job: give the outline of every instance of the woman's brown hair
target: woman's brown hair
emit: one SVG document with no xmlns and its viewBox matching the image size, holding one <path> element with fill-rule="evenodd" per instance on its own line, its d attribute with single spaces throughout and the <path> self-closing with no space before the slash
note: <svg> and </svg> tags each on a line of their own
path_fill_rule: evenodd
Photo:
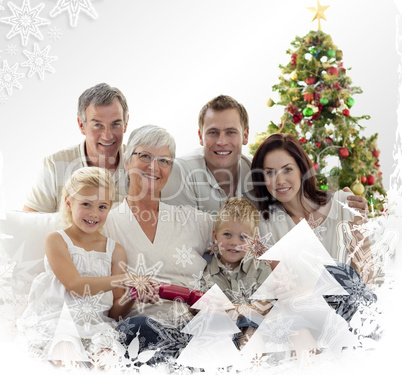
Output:
<svg viewBox="0 0 402 375">
<path fill-rule="evenodd" d="M 285 150 L 290 156 L 294 158 L 300 170 L 302 178 L 301 192 L 304 196 L 320 206 L 325 204 L 328 200 L 329 196 L 327 192 L 318 189 L 313 166 L 311 160 L 295 138 L 288 134 L 276 133 L 267 138 L 258 148 L 253 158 L 251 166 L 254 196 L 259 209 L 262 215 L 265 220 L 269 219 L 270 206 L 280 203 L 268 192 L 265 181 L 264 174 L 264 160 L 266 155 L 270 152 L 276 150 Z"/>
</svg>

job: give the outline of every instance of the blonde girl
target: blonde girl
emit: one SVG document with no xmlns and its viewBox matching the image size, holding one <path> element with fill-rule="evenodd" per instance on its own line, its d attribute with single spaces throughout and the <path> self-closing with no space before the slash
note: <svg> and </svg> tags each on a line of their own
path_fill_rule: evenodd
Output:
<svg viewBox="0 0 402 375">
<path fill-rule="evenodd" d="M 118 335 L 115 330 L 116 322 L 130 311 L 134 302 L 129 298 L 123 285 L 132 283 L 134 276 L 126 273 L 126 254 L 122 246 L 101 234 L 101 230 L 106 221 L 115 193 L 115 185 L 108 170 L 95 167 L 85 167 L 74 172 L 64 188 L 60 210 L 65 229 L 48 234 L 45 240 L 45 272 L 37 276 L 32 284 L 28 305 L 21 321 L 21 326 L 27 337 L 31 349 L 46 359 L 65 362 L 70 360 L 77 361 L 91 360 L 90 356 L 106 351 L 116 353 L 123 348 L 117 341 Z"/>
</svg>

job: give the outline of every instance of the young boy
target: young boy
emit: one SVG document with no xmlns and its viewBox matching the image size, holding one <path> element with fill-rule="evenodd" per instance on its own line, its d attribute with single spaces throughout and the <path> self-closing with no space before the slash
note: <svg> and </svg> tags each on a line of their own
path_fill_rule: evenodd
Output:
<svg viewBox="0 0 402 375">
<path fill-rule="evenodd" d="M 263 301 L 252 301 L 251 296 L 271 273 L 277 262 L 270 263 L 256 259 L 266 250 L 258 241 L 259 212 L 253 204 L 244 198 L 233 197 L 228 199 L 221 207 L 217 215 L 213 232 L 215 242 L 212 250 L 214 254 L 211 261 L 205 268 L 203 278 L 206 285 L 217 284 L 236 307 L 234 317 L 241 332 L 235 339 L 240 350 L 247 343 L 271 308 L 271 300 Z M 297 351 L 299 346 L 308 346 L 315 347 L 315 342 L 308 328 L 304 328 L 305 320 L 292 316 L 291 321 L 297 320 L 300 327 L 297 327 L 298 335 L 292 338 Z M 264 345 L 263 340 L 260 345 Z"/>
<path fill-rule="evenodd" d="M 213 256 L 211 261 L 204 270 L 204 281 L 209 285 L 217 284 L 220 288 L 236 307 L 236 311 L 241 317 L 237 323 L 242 332 L 239 342 L 239 347 L 244 344 L 245 335 L 250 336 L 258 325 L 254 320 L 261 321 L 261 314 L 268 312 L 270 307 L 268 303 L 259 302 L 258 306 L 252 303 L 251 297 L 272 271 L 269 263 L 256 259 L 253 248 L 259 224 L 259 212 L 253 204 L 244 198 L 233 197 L 228 199 L 221 207 L 217 215 L 213 234 L 215 242 L 212 250 Z"/>
</svg>

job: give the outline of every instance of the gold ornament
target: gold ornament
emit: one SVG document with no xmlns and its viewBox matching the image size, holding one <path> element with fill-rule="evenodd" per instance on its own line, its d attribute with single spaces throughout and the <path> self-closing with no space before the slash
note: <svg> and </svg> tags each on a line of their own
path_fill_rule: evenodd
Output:
<svg viewBox="0 0 402 375">
<path fill-rule="evenodd" d="M 365 192 L 365 189 L 363 184 L 362 184 L 357 178 L 353 184 L 352 184 L 350 188 L 355 195 L 358 195 L 363 196 Z"/>
<path fill-rule="evenodd" d="M 330 7 L 328 6 L 321 6 L 319 0 L 317 0 L 317 6 L 316 8 L 310 7 L 306 8 L 314 13 L 314 17 L 312 21 L 310 22 L 312 22 L 317 19 L 318 21 L 318 30 L 321 31 L 322 31 L 320 19 L 326 20 L 324 12 L 326 12 L 324 11 Z"/>
<path fill-rule="evenodd" d="M 290 75 L 290 79 L 293 80 L 297 80 L 297 73 L 295 69 Z"/>
<path fill-rule="evenodd" d="M 272 107 L 275 103 L 271 98 L 269 98 L 266 103 L 266 104 L 268 107 Z"/>
</svg>

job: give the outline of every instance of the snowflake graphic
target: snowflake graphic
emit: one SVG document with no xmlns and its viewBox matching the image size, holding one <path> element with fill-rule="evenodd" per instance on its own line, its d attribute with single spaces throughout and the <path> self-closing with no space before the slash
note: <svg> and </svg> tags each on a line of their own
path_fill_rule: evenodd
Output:
<svg viewBox="0 0 402 375">
<path fill-rule="evenodd" d="M 35 356 L 38 358 L 45 359 L 47 349 L 53 337 L 53 334 L 50 334 L 48 326 L 41 321 L 40 316 L 32 316 L 29 320 L 22 323 L 22 331 L 27 340 L 29 344 L 29 350 L 30 354 Z"/>
<path fill-rule="evenodd" d="M 323 221 L 323 219 L 322 217 L 315 220 L 313 214 L 310 214 L 308 219 L 307 222 L 312 229 L 315 234 L 319 239 L 321 241 L 323 241 L 323 237 L 321 236 L 321 232 L 323 232 L 327 231 L 327 228 L 326 227 L 322 227 L 320 226 Z"/>
<path fill-rule="evenodd" d="M 279 317 L 274 320 L 266 321 L 267 337 L 269 337 L 270 341 L 279 344 L 291 346 L 291 342 L 289 337 L 297 334 L 297 331 L 293 331 L 290 327 L 294 324 L 292 319 L 286 319 L 286 321 L 281 317 Z"/>
<path fill-rule="evenodd" d="M 158 311 L 156 317 L 151 316 L 149 317 L 159 322 L 164 326 L 167 327 L 179 327 L 187 324 L 190 319 L 194 316 L 190 313 L 186 304 L 182 302 L 174 300 L 172 304 L 169 308 L 167 312 Z"/>
<path fill-rule="evenodd" d="M 266 236 L 261 237 L 258 239 L 261 245 L 268 249 L 269 248 L 273 246 L 273 244 L 272 233 L 270 232 L 265 235 Z"/>
<path fill-rule="evenodd" d="M 10 31 L 6 36 L 8 40 L 18 34 L 20 34 L 23 46 L 26 46 L 28 42 L 28 39 L 31 34 L 40 40 L 42 40 L 43 36 L 37 27 L 45 25 L 50 24 L 49 20 L 38 17 L 38 15 L 45 5 L 43 3 L 34 8 L 31 8 L 29 0 L 23 0 L 22 8 L 18 8 L 14 3 L 8 1 L 8 5 L 14 16 L 2 18 L 1 17 L 0 22 L 12 25 L 12 29 Z"/>
<path fill-rule="evenodd" d="M 136 323 L 130 323 L 130 319 L 123 319 L 119 316 L 119 321 L 117 324 L 116 331 L 118 332 L 120 341 L 123 342 L 126 340 L 126 336 L 130 335 L 134 335 L 134 331 L 131 329 L 136 327 Z"/>
<path fill-rule="evenodd" d="M 16 301 L 16 297 L 13 292 L 11 285 L 12 278 L 16 262 L 11 260 L 8 256 L 4 255 L 0 255 L 0 298 L 1 304 L 6 303 L 10 304 L 10 302 L 15 305 Z"/>
<path fill-rule="evenodd" d="M 271 239 L 272 237 L 272 233 L 268 233 L 264 236 L 260 238 L 259 230 L 257 227 L 254 232 L 253 238 L 245 234 L 246 240 L 246 244 L 238 247 L 246 252 L 245 259 L 246 261 L 249 257 L 253 258 L 254 267 L 258 269 L 260 260 L 258 258 L 264 254 L 273 244 Z"/>
<path fill-rule="evenodd" d="M 18 51 L 16 46 L 13 44 L 9 44 L 6 49 L 7 50 L 5 50 L 7 54 L 11 56 L 15 56 L 17 52 Z"/>
<path fill-rule="evenodd" d="M 102 297 L 102 293 L 95 295 L 91 295 L 89 285 L 85 285 L 84 294 L 81 296 L 74 292 L 70 292 L 74 298 L 75 302 L 70 305 L 71 309 L 75 312 L 75 322 L 79 323 L 80 322 L 84 322 L 84 327 L 88 327 L 91 322 L 95 324 L 103 322 L 102 318 L 103 312 L 109 307 L 99 302 Z"/>
<path fill-rule="evenodd" d="M 49 38 L 53 40 L 54 41 L 60 40 L 62 36 L 62 33 L 60 28 L 56 27 L 53 27 L 49 29 L 48 34 Z"/>
<path fill-rule="evenodd" d="M 143 287 L 148 287 L 150 278 L 155 280 L 163 265 L 163 262 L 159 261 L 151 267 L 147 268 L 144 256 L 141 252 L 137 257 L 136 267 L 127 266 L 127 272 L 132 275 L 122 282 L 127 284 L 131 286 L 134 281 L 136 286 L 141 291 Z M 142 313 L 144 308 L 144 303 L 136 303 L 136 308 L 139 313 Z M 121 301 L 123 304 L 127 303 L 130 298 L 130 294 L 126 292 L 125 299 Z M 137 277 L 132 277 L 135 275 Z"/>
<path fill-rule="evenodd" d="M 28 60 L 22 63 L 21 62 L 21 66 L 30 68 L 28 75 L 28 79 L 35 73 L 37 73 L 42 81 L 44 78 L 44 70 L 52 73 L 55 71 L 50 65 L 51 61 L 57 60 L 57 57 L 52 56 L 48 56 L 50 46 L 47 46 L 44 50 L 40 50 L 38 44 L 34 42 L 34 53 L 24 50 L 23 52 L 28 58 Z"/>
<path fill-rule="evenodd" d="M 198 275 L 194 274 L 192 274 L 193 280 L 189 282 L 189 286 L 190 284 L 192 286 L 194 290 L 199 290 L 197 291 L 205 292 L 209 289 L 215 284 L 213 280 L 212 279 L 210 274 L 203 274 L 203 271 L 200 271 Z"/>
<path fill-rule="evenodd" d="M 177 254 L 173 255 L 174 258 L 177 258 L 176 264 L 182 264 L 183 268 L 185 268 L 187 264 L 193 264 L 192 260 L 190 260 L 196 256 L 193 254 L 191 254 L 192 250 L 191 246 L 188 250 L 184 244 L 183 246 L 180 250 L 180 248 L 176 248 Z"/>
<path fill-rule="evenodd" d="M 0 105 L 7 105 L 8 101 L 8 97 L 2 93 L 0 96 Z M 3 239 L 3 234 L 0 234 L 0 239 Z"/>
<path fill-rule="evenodd" d="M 33 281 L 33 277 L 31 269 L 44 261 L 42 258 L 31 260 L 24 260 L 25 241 L 19 246 L 18 250 L 14 253 L 10 259 L 11 261 L 16 262 L 13 273 L 12 285 L 19 291 L 24 292 L 24 288 Z M 29 248 L 26 250 L 29 251 Z"/>
<path fill-rule="evenodd" d="M 158 333 L 158 342 L 149 346 L 149 349 L 159 349 L 158 353 L 163 361 L 167 357 L 171 357 L 176 354 L 177 354 L 178 350 L 184 348 L 188 343 L 191 337 L 191 336 L 181 332 L 181 330 L 193 316 L 188 310 L 185 304 L 174 300 L 172 305 L 167 312 L 158 311 L 157 317 L 151 316 L 147 323 L 154 331 Z"/>
<path fill-rule="evenodd" d="M 293 268 L 281 267 L 276 267 L 274 273 L 275 279 L 275 283 L 279 284 L 280 287 L 283 287 L 288 291 L 297 286 L 297 283 L 293 280 L 297 280 L 298 278 L 297 274 L 293 271 Z"/>
<path fill-rule="evenodd" d="M 16 264 L 15 260 L 14 262 L 10 261 L 9 257 L 5 255 L 1 254 L 3 255 L 0 255 L 0 280 L 8 278 L 12 278 L 14 268 Z"/>
<path fill-rule="evenodd" d="M 98 16 L 95 10 L 92 6 L 90 0 L 58 0 L 57 4 L 50 13 L 50 17 L 54 17 L 65 11 L 68 11 L 70 18 L 70 25 L 74 28 L 77 24 L 79 13 L 82 11 L 89 15 L 95 20 Z"/>
<path fill-rule="evenodd" d="M 141 299 L 146 296 L 151 296 L 156 294 L 156 290 L 155 287 L 158 286 L 158 282 L 155 280 L 153 280 L 148 276 L 129 274 L 129 277 L 125 278 L 123 282 L 123 286 L 129 287 L 130 299 Z"/>
<path fill-rule="evenodd" d="M 16 63 L 10 68 L 7 61 L 5 59 L 3 62 L 3 67 L 0 71 L 0 91 L 4 88 L 6 88 L 8 95 L 12 95 L 12 90 L 13 86 L 18 88 L 22 88 L 22 86 L 18 81 L 18 80 L 26 75 L 17 72 L 19 65 L 20 64 Z"/>
<path fill-rule="evenodd" d="M 212 243 L 211 242 L 208 248 L 209 253 L 213 255 L 220 254 L 222 253 L 222 243 L 217 243 L 216 241 Z"/>
<path fill-rule="evenodd" d="M 257 354 L 253 356 L 250 360 L 250 366 L 252 366 L 248 369 L 248 373 L 252 374 L 255 373 L 262 373 L 263 370 L 267 371 L 268 368 L 272 366 L 272 360 L 270 361 L 272 354 L 278 354 L 276 353 L 270 353 L 268 354 L 266 353 L 261 355 Z"/>
<path fill-rule="evenodd" d="M 269 247 L 269 241 L 272 236 L 272 233 L 269 233 L 262 238 L 260 239 L 259 233 L 259 229 L 257 228 L 256 227 L 253 237 L 251 237 L 245 233 L 246 243 L 245 245 L 241 246 L 239 246 L 239 249 L 244 249 L 242 250 L 246 251 L 255 257 L 259 257 L 265 253 Z"/>
<path fill-rule="evenodd" d="M 253 295 L 258 288 L 257 289 L 258 285 L 255 281 L 250 287 L 246 287 L 243 281 L 239 279 L 237 290 L 232 289 L 228 289 L 224 292 L 226 293 L 233 304 L 242 304 L 246 305 L 246 304 L 250 303 L 251 296 Z"/>
<path fill-rule="evenodd" d="M 52 313 L 54 309 L 52 302 L 48 299 L 44 299 L 42 303 L 39 306 L 38 312 L 39 311 L 41 315 L 47 315 Z"/>
</svg>

